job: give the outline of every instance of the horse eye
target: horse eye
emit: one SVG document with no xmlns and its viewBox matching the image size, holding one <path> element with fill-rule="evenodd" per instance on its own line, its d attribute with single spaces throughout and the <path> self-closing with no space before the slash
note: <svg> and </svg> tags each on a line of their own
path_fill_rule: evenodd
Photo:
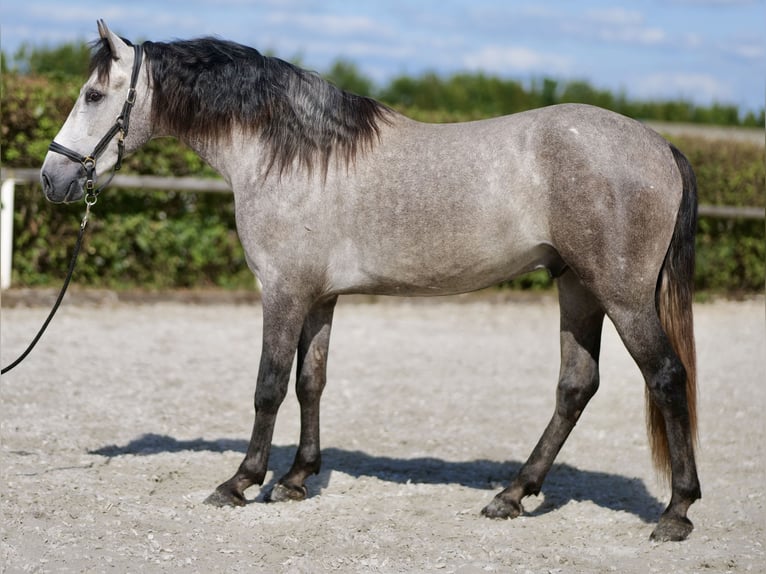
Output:
<svg viewBox="0 0 766 574">
<path fill-rule="evenodd" d="M 87 103 L 97 103 L 103 99 L 103 94 L 96 90 L 88 90 L 86 93 L 85 99 Z"/>
</svg>

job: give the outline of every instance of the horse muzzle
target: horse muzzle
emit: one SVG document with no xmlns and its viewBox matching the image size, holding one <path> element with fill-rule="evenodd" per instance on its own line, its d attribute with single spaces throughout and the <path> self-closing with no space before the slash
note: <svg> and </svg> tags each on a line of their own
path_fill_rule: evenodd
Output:
<svg viewBox="0 0 766 574">
<path fill-rule="evenodd" d="M 57 204 L 75 202 L 83 198 L 83 188 L 85 181 L 85 176 L 82 172 L 81 168 L 77 165 L 77 171 L 74 177 L 70 170 L 68 175 L 55 174 L 45 169 L 41 170 L 41 183 L 44 195 L 48 201 Z"/>
</svg>

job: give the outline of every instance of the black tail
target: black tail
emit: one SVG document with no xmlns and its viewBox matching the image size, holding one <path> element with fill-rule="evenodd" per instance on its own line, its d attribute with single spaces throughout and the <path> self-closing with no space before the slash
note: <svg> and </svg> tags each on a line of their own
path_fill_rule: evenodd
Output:
<svg viewBox="0 0 766 574">
<path fill-rule="evenodd" d="M 695 238 L 697 223 L 697 192 L 696 177 L 688 160 L 678 149 L 671 145 L 671 149 L 683 181 L 683 193 L 672 238 L 658 282 L 656 299 L 660 320 L 672 347 L 686 369 L 686 392 L 690 425 L 693 441 L 697 439 L 697 409 L 696 356 L 692 310 L 695 261 Z M 658 471 L 670 477 L 670 459 L 666 430 L 663 417 L 647 391 L 647 426 L 654 463 Z"/>
</svg>

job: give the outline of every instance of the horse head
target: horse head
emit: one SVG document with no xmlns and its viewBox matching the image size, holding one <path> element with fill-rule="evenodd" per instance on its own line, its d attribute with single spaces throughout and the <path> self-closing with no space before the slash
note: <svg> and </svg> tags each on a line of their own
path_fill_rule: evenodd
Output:
<svg viewBox="0 0 766 574">
<path fill-rule="evenodd" d="M 119 168 L 123 152 L 131 153 L 150 138 L 151 130 L 148 115 L 150 110 L 148 74 L 139 74 L 142 57 L 141 46 L 133 46 L 110 31 L 103 21 L 98 21 L 100 46 L 91 63 L 91 71 L 66 121 L 52 143 L 41 170 L 42 189 L 48 200 L 55 203 L 79 201 L 86 193 L 93 195 L 94 181 L 103 174 Z"/>
</svg>

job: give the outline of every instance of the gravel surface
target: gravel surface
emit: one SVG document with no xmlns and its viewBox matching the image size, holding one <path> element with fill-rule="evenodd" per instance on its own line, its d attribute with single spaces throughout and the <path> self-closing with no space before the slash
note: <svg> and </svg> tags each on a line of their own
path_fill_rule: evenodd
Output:
<svg viewBox="0 0 766 574">
<path fill-rule="evenodd" d="M 766 348 L 763 300 L 701 304 L 695 308 L 701 395 L 701 445 L 698 459 L 704 497 L 689 510 L 696 529 L 685 543 L 651 544 L 649 535 L 670 491 L 654 476 L 644 432 L 643 382 L 609 323 L 604 334 L 601 388 L 557 459 L 540 496 L 527 499 L 525 516 L 507 522 L 482 518 L 478 512 L 512 476 L 530 452 L 552 413 L 558 366 L 558 310 L 554 301 L 412 300 L 366 304 L 353 300 L 338 304 L 322 416 L 324 467 L 308 484 L 310 498 L 300 503 L 265 504 L 263 493 L 290 466 L 298 436 L 297 404 L 289 395 L 276 426 L 270 472 L 263 489 L 250 488 L 251 504 L 239 509 L 216 509 L 201 502 L 241 461 L 252 422 L 252 396 L 260 348 L 261 313 L 257 304 L 97 303 L 65 304 L 34 354 L 1 380 L 0 466 L 2 522 L 0 560 L 4 572 L 497 572 L 568 573 L 572 572 L 669 573 L 763 572 L 765 568 L 764 431 Z M 44 308 L 18 306 L 2 310 L 2 365 L 7 364 L 23 349 L 48 312 Z"/>
</svg>

